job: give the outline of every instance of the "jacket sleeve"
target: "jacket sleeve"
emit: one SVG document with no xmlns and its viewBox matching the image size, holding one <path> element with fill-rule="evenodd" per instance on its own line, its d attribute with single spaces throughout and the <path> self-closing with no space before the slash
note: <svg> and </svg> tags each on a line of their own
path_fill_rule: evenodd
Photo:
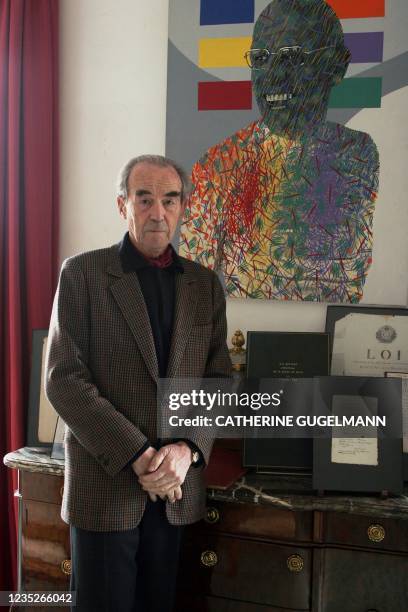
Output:
<svg viewBox="0 0 408 612">
<path fill-rule="evenodd" d="M 212 291 L 213 297 L 213 322 L 210 347 L 209 349 L 205 371 L 205 377 L 218 378 L 230 378 L 232 375 L 232 366 L 229 351 L 227 345 L 227 331 L 226 308 L 226 302 L 223 288 L 217 275 L 213 272 L 213 287 Z"/>
<path fill-rule="evenodd" d="M 213 308 L 211 340 L 205 369 L 204 378 L 230 378 L 232 375 L 232 366 L 226 340 L 227 334 L 226 307 L 226 302 L 223 289 L 217 275 L 213 273 L 212 291 L 213 299 Z M 205 463 L 207 466 L 214 441 L 211 431 L 207 432 L 205 427 L 200 428 L 189 428 L 187 438 L 198 448 Z"/>
<path fill-rule="evenodd" d="M 77 258 L 72 258 L 63 263 L 53 307 L 49 331 L 45 375 L 45 391 L 50 402 L 79 442 L 95 459 L 109 475 L 115 476 L 147 442 L 146 436 L 131 422 L 105 397 L 101 394 L 94 382 L 90 364 L 89 348 L 91 323 L 90 316 L 90 298 L 86 281 Z"/>
</svg>

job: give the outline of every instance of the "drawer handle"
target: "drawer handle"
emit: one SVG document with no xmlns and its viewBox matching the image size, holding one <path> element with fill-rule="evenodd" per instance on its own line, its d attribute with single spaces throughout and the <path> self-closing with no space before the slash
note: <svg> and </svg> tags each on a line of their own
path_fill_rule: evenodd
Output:
<svg viewBox="0 0 408 612">
<path fill-rule="evenodd" d="M 287 562 L 287 566 L 290 572 L 300 572 L 303 570 L 304 566 L 304 562 L 303 558 L 299 555 L 295 554 L 288 557 Z"/>
<path fill-rule="evenodd" d="M 211 567 L 215 566 L 218 562 L 218 557 L 215 551 L 204 551 L 201 555 L 201 563 L 206 567 Z"/>
<path fill-rule="evenodd" d="M 206 511 L 205 521 L 210 524 L 214 524 L 220 521 L 220 514 L 217 508 L 212 507 L 208 507 Z"/>
<path fill-rule="evenodd" d="M 385 530 L 381 525 L 377 524 L 372 524 L 374 525 L 370 525 L 367 531 L 368 537 L 370 541 L 378 543 L 379 542 L 383 541 L 385 537 Z"/>
<path fill-rule="evenodd" d="M 60 494 L 61 498 L 63 498 L 64 488 L 64 486 L 61 486 L 60 490 Z"/>
<path fill-rule="evenodd" d="M 66 559 L 61 562 L 61 569 L 63 573 L 64 574 L 69 576 L 70 574 L 71 576 L 71 561 L 70 559 Z"/>
</svg>

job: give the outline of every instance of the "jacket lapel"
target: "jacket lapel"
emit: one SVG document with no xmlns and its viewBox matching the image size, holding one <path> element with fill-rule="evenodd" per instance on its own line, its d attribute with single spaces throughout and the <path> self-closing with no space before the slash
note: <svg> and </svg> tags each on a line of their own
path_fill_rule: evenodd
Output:
<svg viewBox="0 0 408 612">
<path fill-rule="evenodd" d="M 124 274 L 120 261 L 117 247 L 113 247 L 111 262 L 107 270 L 110 275 L 116 277 L 110 287 L 111 292 L 123 315 L 139 347 L 140 352 L 153 379 L 157 381 L 159 375 L 157 358 L 151 326 L 149 317 L 139 282 L 135 272 Z"/>
<path fill-rule="evenodd" d="M 167 373 L 168 378 L 175 376 L 182 359 L 187 342 L 190 335 L 194 320 L 197 301 L 196 280 L 187 267 L 183 274 L 176 274 L 176 286 L 175 309 L 172 338 Z"/>
</svg>

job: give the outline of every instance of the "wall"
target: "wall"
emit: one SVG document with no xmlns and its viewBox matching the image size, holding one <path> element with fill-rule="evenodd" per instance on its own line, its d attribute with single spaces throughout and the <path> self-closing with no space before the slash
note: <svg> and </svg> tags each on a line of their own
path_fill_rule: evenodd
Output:
<svg viewBox="0 0 408 612">
<path fill-rule="evenodd" d="M 117 171 L 131 156 L 149 152 L 164 153 L 168 4 L 165 0 L 60 0 L 61 69 L 60 74 L 61 148 L 61 221 L 60 254 L 61 260 L 72 254 L 110 244 L 119 240 L 125 230 L 116 211 L 115 194 L 115 183 Z"/>
<path fill-rule="evenodd" d="M 165 126 L 168 4 L 166 0 L 60 0 L 61 62 L 61 217 L 60 260 L 79 252 L 108 245 L 119 240 L 125 229 L 116 211 L 114 183 L 118 169 L 131 156 L 148 152 L 164 154 L 165 140 Z M 272 302 L 257 300 L 228 300 L 229 337 L 237 327 L 243 330 L 323 330 L 326 306 L 319 304 L 307 304 Z"/>
</svg>

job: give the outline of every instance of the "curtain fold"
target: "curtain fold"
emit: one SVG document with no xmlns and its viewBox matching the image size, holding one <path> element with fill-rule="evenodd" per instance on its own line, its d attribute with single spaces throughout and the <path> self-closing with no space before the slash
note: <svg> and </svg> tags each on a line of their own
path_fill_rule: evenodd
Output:
<svg viewBox="0 0 408 612">
<path fill-rule="evenodd" d="M 58 258 L 58 207 L 59 189 L 58 180 L 59 158 L 58 125 L 58 0 L 0 0 L 0 288 L 0 558 L 0 590 L 10 590 L 16 586 L 16 544 L 17 508 L 13 495 L 17 482 L 15 470 L 6 469 L 2 460 L 6 453 L 24 446 L 25 438 L 32 329 L 48 327 L 57 274 Z"/>
</svg>

